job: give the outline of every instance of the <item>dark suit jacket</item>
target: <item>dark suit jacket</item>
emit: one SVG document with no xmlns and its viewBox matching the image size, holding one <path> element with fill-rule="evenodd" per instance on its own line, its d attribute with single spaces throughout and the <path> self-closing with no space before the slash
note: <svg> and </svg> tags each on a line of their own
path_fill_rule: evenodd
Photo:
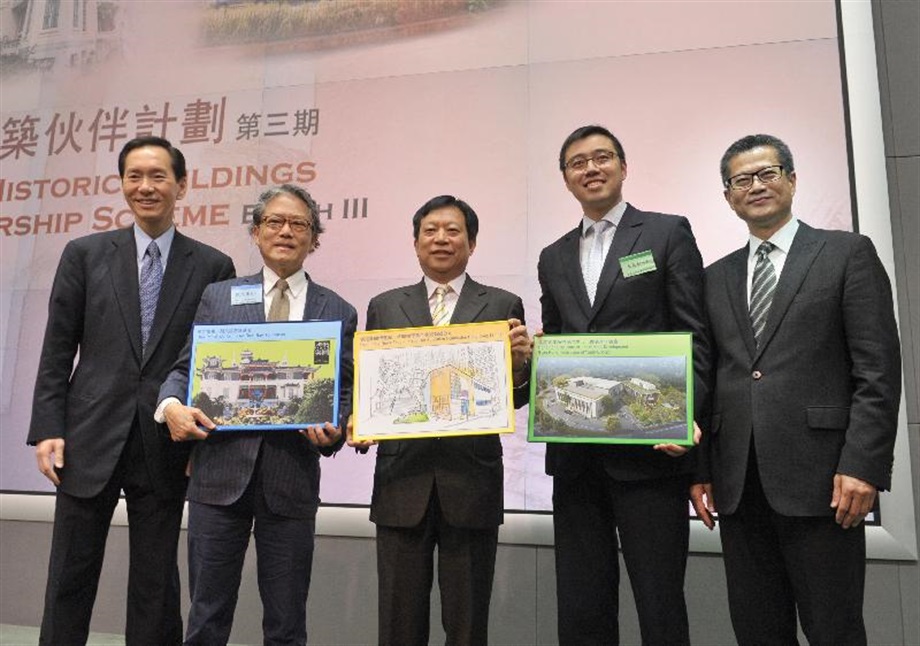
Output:
<svg viewBox="0 0 920 646">
<path fill-rule="evenodd" d="M 261 450 L 261 473 L 265 499 L 274 514 L 302 519 L 315 515 L 318 506 L 320 477 L 319 450 L 300 434 L 292 431 L 236 432 L 212 432 L 206 440 L 196 443 L 188 492 L 188 500 L 209 504 L 225 506 L 236 502 L 248 486 Z M 353 376 L 353 338 L 357 323 L 356 309 L 331 290 L 310 280 L 303 320 L 330 320 L 342 322 L 342 340 L 340 362 L 340 419 L 343 425 L 350 411 Z M 215 284 L 204 291 L 195 319 L 196 323 L 254 323 L 266 321 L 263 302 L 231 306 L 231 291 L 234 286 L 252 284 L 262 286 L 263 278 L 261 273 Z M 160 390 L 159 401 L 172 396 L 185 402 L 188 387 L 190 348 L 188 343 Z M 344 438 L 335 446 L 323 451 L 330 455 L 341 447 Z"/>
<path fill-rule="evenodd" d="M 889 281 L 869 238 L 848 232 L 816 230 L 801 222 L 778 282 L 759 350 L 755 346 L 749 318 L 746 280 L 748 251 L 746 246 L 708 267 L 706 274 L 706 297 L 714 349 L 715 384 L 710 432 L 706 434 L 716 504 L 720 513 L 733 514 L 741 496 L 748 460 L 748 448 L 753 437 L 762 487 L 774 511 L 787 516 L 821 516 L 834 513 L 830 506 L 835 472 L 861 478 L 883 490 L 889 488 L 900 393 L 900 352 Z"/>
<path fill-rule="evenodd" d="M 60 491 L 82 498 L 96 496 L 110 479 L 135 420 L 139 424 L 151 480 L 161 496 L 182 495 L 186 484 L 185 469 L 189 448 L 172 442 L 167 432 L 153 421 L 157 392 L 185 342 L 201 293 L 209 283 L 234 276 L 233 262 L 227 255 L 176 232 L 167 262 L 159 300 L 148 343 L 147 356 L 142 355 L 137 255 L 132 228 L 90 235 L 70 242 L 64 249 L 52 287 L 48 319 L 36 383 L 28 442 L 33 445 L 44 439 L 61 438 L 65 439 L 65 466 L 61 475 Z M 73 359 L 79 351 L 79 362 L 72 374 Z"/>
<path fill-rule="evenodd" d="M 707 404 L 706 374 L 708 370 L 709 350 L 703 299 L 703 277 L 702 260 L 688 221 L 684 217 L 640 211 L 628 204 L 606 257 L 593 307 L 588 297 L 580 264 L 580 225 L 543 250 L 538 265 L 544 334 L 604 333 L 692 332 L 694 336 L 695 416 L 699 420 Z M 546 455 L 546 472 L 550 475 L 572 477 L 584 470 L 592 459 L 600 459 L 609 475 L 620 480 L 637 480 L 689 472 L 693 466 L 694 451 L 680 458 L 672 458 L 649 447 L 549 444 Z M 621 271 L 619 258 L 651 250 L 657 270 L 626 278 Z"/>
<path fill-rule="evenodd" d="M 370 520 L 380 525 L 412 528 L 423 520 L 432 490 L 436 486 L 442 513 L 450 526 L 471 528 L 494 528 L 503 522 L 503 479 L 502 446 L 498 435 L 477 436 L 436 439 L 386 440 L 378 444 Z M 391 290 L 374 297 L 368 305 L 366 330 L 428 326 L 432 324 L 425 282 Z M 524 320 L 523 304 L 519 297 L 504 290 L 479 284 L 467 276 L 450 323 L 486 322 L 514 318 Z M 515 388 L 515 406 L 520 407 L 528 400 L 527 387 Z"/>
</svg>

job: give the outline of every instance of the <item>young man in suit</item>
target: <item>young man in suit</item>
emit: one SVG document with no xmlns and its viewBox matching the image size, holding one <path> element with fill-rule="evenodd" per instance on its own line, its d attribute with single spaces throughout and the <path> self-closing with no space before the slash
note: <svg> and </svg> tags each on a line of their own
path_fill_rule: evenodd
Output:
<svg viewBox="0 0 920 646">
<path fill-rule="evenodd" d="M 546 473 L 552 476 L 559 640 L 562 646 L 610 645 L 619 643 L 618 611 L 619 565 L 617 548 L 621 547 L 636 601 L 643 643 L 676 645 L 690 642 L 683 589 L 689 538 L 688 495 L 693 462 L 685 447 L 675 445 L 629 446 L 549 444 L 546 453 Z M 576 128 L 562 144 L 558 163 L 566 186 L 584 211 L 579 225 L 542 251 L 538 265 L 544 334 L 692 332 L 696 381 L 694 394 L 697 420 L 706 403 L 705 377 L 709 358 L 703 302 L 702 261 L 688 221 L 684 217 L 641 211 L 622 200 L 622 186 L 628 175 L 624 151 L 618 139 L 608 129 L 595 125 Z M 624 271 L 624 258 L 643 254 L 639 271 Z"/>
<path fill-rule="evenodd" d="M 129 141 L 119 154 L 118 167 L 125 199 L 134 216 L 134 227 L 86 236 L 70 242 L 64 249 L 52 288 L 47 326 L 37 376 L 28 443 L 35 445 L 39 469 L 57 488 L 54 528 L 40 644 L 82 644 L 87 638 L 112 514 L 122 490 L 127 500 L 130 541 L 130 558 L 125 642 L 138 645 L 182 643 L 177 547 L 186 483 L 187 447 L 173 444 L 164 430 L 156 427 L 152 418 L 158 390 L 184 344 L 198 300 L 207 284 L 234 276 L 233 263 L 227 255 L 178 233 L 173 224 L 174 205 L 187 191 L 184 155 L 163 138 L 145 137 Z"/>
<path fill-rule="evenodd" d="M 229 432 L 209 433 L 216 425 L 202 410 L 182 405 L 188 389 L 190 348 L 188 344 L 161 389 L 157 415 L 164 417 L 174 441 L 198 440 L 190 466 L 188 538 L 191 605 L 185 644 L 209 646 L 228 643 L 247 545 L 254 530 L 258 560 L 257 573 L 263 608 L 264 644 L 307 644 L 306 606 L 311 574 L 320 480 L 319 456 L 332 456 L 344 443 L 344 433 L 330 422 L 297 431 Z M 323 228 L 315 201 L 304 189 L 287 184 L 263 192 L 253 212 L 251 234 L 265 265 L 258 274 L 211 285 L 203 294 L 195 323 L 253 323 L 267 321 L 341 320 L 342 336 L 340 363 L 340 419 L 346 419 L 350 410 L 353 375 L 352 347 L 357 320 L 356 310 L 333 291 L 312 281 L 303 268 L 304 259 L 317 248 Z"/>
<path fill-rule="evenodd" d="M 448 643 L 457 646 L 487 644 L 490 601 L 499 527 L 503 520 L 503 480 L 502 445 L 497 435 L 388 441 L 379 442 L 370 517 L 376 525 L 379 610 L 379 644 L 390 646 L 420 646 L 429 644 L 430 593 L 433 577 L 433 551 L 438 548 L 438 578 L 442 602 L 442 620 Z M 467 203 L 448 194 L 431 199 L 413 215 L 414 246 L 424 276 L 420 282 L 377 295 L 368 303 L 367 330 L 507 320 L 512 349 L 515 407 L 527 402 L 531 344 L 524 322 L 522 299 L 504 290 L 479 284 L 466 273 L 467 263 L 475 248 L 479 225 L 477 214 Z M 438 289 L 447 291 L 439 300 Z"/>
<path fill-rule="evenodd" d="M 890 487 L 900 390 L 900 350 L 888 277 L 869 238 L 854 233 L 813 229 L 791 213 L 797 182 L 792 154 L 784 142 L 770 135 L 751 135 L 731 144 L 720 162 L 725 199 L 736 214 L 749 225 L 749 244 L 710 266 L 706 272 L 706 298 L 714 351 L 713 415 L 703 441 L 704 477 L 711 472 L 711 483 L 694 486 L 695 507 L 718 509 L 732 622 L 739 644 L 797 644 L 796 613 L 810 644 L 866 644 L 862 610 L 865 569 L 865 533 L 862 521 L 873 508 L 877 491 Z"/>
</svg>

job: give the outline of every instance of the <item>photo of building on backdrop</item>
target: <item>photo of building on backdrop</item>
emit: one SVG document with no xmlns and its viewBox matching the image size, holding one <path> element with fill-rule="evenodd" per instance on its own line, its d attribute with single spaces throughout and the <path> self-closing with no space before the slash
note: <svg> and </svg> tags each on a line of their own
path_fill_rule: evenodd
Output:
<svg viewBox="0 0 920 646">
<path fill-rule="evenodd" d="M 653 334 L 649 335 L 567 335 L 538 337 L 535 342 L 530 400 L 529 441 L 640 444 L 674 443 L 692 445 L 692 372 L 691 339 L 689 334 Z"/>
</svg>

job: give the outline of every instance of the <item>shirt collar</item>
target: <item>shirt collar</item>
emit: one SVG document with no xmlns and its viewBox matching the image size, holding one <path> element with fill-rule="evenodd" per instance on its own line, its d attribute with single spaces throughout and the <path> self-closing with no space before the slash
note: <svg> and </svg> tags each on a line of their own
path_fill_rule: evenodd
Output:
<svg viewBox="0 0 920 646">
<path fill-rule="evenodd" d="M 614 229 L 618 226 L 628 205 L 627 201 L 621 200 L 604 215 L 601 219 L 609 221 Z M 586 236 L 587 232 L 595 221 L 583 214 L 581 231 L 582 239 Z"/>
<path fill-rule="evenodd" d="M 133 227 L 136 246 L 137 262 L 142 265 L 145 254 L 150 242 L 154 240 L 141 227 L 134 225 Z M 160 250 L 161 259 L 161 263 L 164 263 L 168 257 L 175 234 L 175 225 L 171 226 L 155 240 Z"/>
<path fill-rule="evenodd" d="M 286 278 L 291 298 L 295 299 L 300 297 L 302 293 L 307 287 L 308 282 L 305 272 L 301 270 Z M 263 292 L 266 296 L 273 288 L 280 277 L 272 270 L 267 266 L 263 266 Z"/>
<path fill-rule="evenodd" d="M 464 271 L 461 275 L 447 283 L 452 288 L 453 292 L 459 295 L 467 278 L 467 274 Z M 432 279 L 426 275 L 423 277 L 426 287 L 426 292 L 429 299 L 432 298 L 437 287 L 442 284 Z"/>
<path fill-rule="evenodd" d="M 789 252 L 800 223 L 795 217 L 791 217 L 789 221 L 769 238 L 769 242 L 775 245 L 776 249 L 787 255 Z M 749 259 L 755 256 L 759 247 L 763 240 L 753 235 L 750 235 L 749 242 Z"/>
</svg>

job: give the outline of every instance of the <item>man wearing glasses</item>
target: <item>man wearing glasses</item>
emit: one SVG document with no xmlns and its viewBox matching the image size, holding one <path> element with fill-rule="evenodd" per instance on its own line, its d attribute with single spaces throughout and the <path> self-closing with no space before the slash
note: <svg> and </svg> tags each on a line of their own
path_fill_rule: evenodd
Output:
<svg viewBox="0 0 920 646">
<path fill-rule="evenodd" d="M 256 538 L 258 584 L 263 605 L 263 630 L 265 644 L 307 644 L 306 605 L 311 573 L 320 479 L 319 457 L 333 455 L 345 442 L 342 431 L 328 422 L 298 431 L 236 432 L 211 433 L 215 425 L 202 410 L 182 405 L 188 389 L 190 348 L 188 343 L 160 391 L 157 421 L 166 421 L 173 441 L 198 440 L 190 465 L 188 534 L 189 576 L 191 603 L 185 644 L 226 644 L 229 639 L 244 559 L 251 532 Z M 304 259 L 317 248 L 323 230 L 315 201 L 304 189 L 287 184 L 263 192 L 254 210 L 251 233 L 265 267 L 258 274 L 211 285 L 204 292 L 194 322 L 200 323 L 325 320 L 342 321 L 339 400 L 341 420 L 347 419 L 350 408 L 353 376 L 352 347 L 357 321 L 356 310 L 333 291 L 312 281 L 303 268 Z"/>
<path fill-rule="evenodd" d="M 546 472 L 554 478 L 553 496 L 559 639 L 562 646 L 619 644 L 618 609 L 619 575 L 618 546 L 622 550 L 636 601 L 643 644 L 689 644 L 688 623 L 683 589 L 689 539 L 688 496 L 695 456 L 677 445 L 631 446 L 551 444 L 547 446 Z M 692 332 L 694 336 L 696 418 L 701 419 L 706 400 L 705 379 L 709 357 L 703 300 L 703 267 L 689 222 L 684 217 L 641 211 L 622 200 L 622 187 L 628 172 L 622 144 L 604 127 L 593 125 L 575 129 L 562 145 L 558 162 L 566 187 L 580 203 L 583 214 L 578 226 L 542 251 L 538 265 L 544 334 Z"/>
<path fill-rule="evenodd" d="M 867 644 L 862 612 L 865 570 L 865 533 L 862 521 L 872 509 L 878 492 L 890 487 L 900 390 L 900 352 L 889 280 L 870 239 L 851 232 L 816 230 L 792 216 L 796 177 L 791 151 L 780 139 L 767 135 L 751 135 L 732 143 L 720 161 L 725 200 L 750 229 L 748 244 L 706 269 L 706 301 L 714 350 L 712 420 L 702 441 L 702 472 L 711 474 L 711 484 L 694 485 L 694 507 L 709 516 L 702 504 L 707 496 L 710 510 L 718 509 L 732 622 L 739 644 L 797 644 L 796 614 L 810 644 Z"/>
</svg>

